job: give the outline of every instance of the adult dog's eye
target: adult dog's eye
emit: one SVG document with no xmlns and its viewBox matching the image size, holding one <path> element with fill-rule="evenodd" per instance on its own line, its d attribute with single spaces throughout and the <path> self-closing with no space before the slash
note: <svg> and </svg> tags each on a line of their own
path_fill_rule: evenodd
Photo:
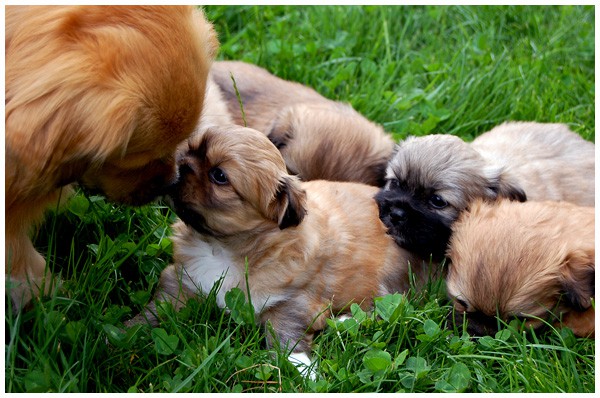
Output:
<svg viewBox="0 0 600 398">
<path fill-rule="evenodd" d="M 210 169 L 208 173 L 210 181 L 215 184 L 220 185 L 225 185 L 229 183 L 229 182 L 226 175 L 221 169 L 217 167 L 214 167 Z"/>
<path fill-rule="evenodd" d="M 448 204 L 443 198 L 438 195 L 432 195 L 429 200 L 430 203 L 433 208 L 440 209 L 445 208 Z"/>
</svg>

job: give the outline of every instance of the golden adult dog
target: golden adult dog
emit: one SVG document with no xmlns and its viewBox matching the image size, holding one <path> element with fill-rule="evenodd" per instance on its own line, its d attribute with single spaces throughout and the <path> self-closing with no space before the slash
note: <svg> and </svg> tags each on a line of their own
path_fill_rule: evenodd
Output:
<svg viewBox="0 0 600 398">
<path fill-rule="evenodd" d="M 543 324 L 542 320 L 552 324 L 561 324 L 571 328 L 577 336 L 594 336 L 594 310 L 591 301 L 595 294 L 594 208 L 577 206 L 566 202 L 512 202 L 505 200 L 492 204 L 477 200 L 465 211 L 454 225 L 448 252 L 450 261 L 447 278 L 447 290 L 449 298 L 453 300 L 457 324 L 463 323 L 463 313 L 468 322 L 467 330 L 473 334 L 492 334 L 498 330 L 496 315 L 505 322 L 516 316 L 526 321 L 526 325 L 535 328 Z"/>
<path fill-rule="evenodd" d="M 207 294 L 219 280 L 223 278 L 217 301 L 223 307 L 225 292 L 236 286 L 246 291 L 245 266 L 247 260 L 249 293 L 254 307 L 262 322 L 270 321 L 283 348 L 287 346 L 306 360 L 314 332 L 324 328 L 327 316 L 349 310 L 350 303 L 356 302 L 367 308 L 375 296 L 409 289 L 409 264 L 419 284 L 429 277 L 429 264 L 396 245 L 378 218 L 377 207 L 373 199 L 378 188 L 359 183 L 320 181 L 299 182 L 297 178 L 288 174 L 282 156 L 264 134 L 249 128 L 232 126 L 208 129 L 204 135 L 194 139 L 180 166 L 181 180 L 170 195 L 176 212 L 181 219 L 174 227 L 174 264 L 166 268 L 162 275 L 157 299 L 178 303 L 199 292 Z M 138 315 L 130 324 L 147 320 L 156 324 L 155 306 L 152 302 L 144 314 Z"/>
<path fill-rule="evenodd" d="M 594 190 L 595 146 L 568 129 L 567 125 L 526 122 L 512 122 L 503 124 L 480 136 L 470 144 L 453 135 L 432 135 L 420 137 L 411 137 L 399 143 L 395 153 L 388 165 L 385 187 L 379 192 L 376 199 L 380 209 L 380 217 L 398 244 L 423 256 L 431 255 L 439 262 L 444 256 L 453 223 L 474 199 L 481 198 L 491 201 L 501 198 L 516 200 L 564 200 L 586 206 L 594 206 Z"/>
<path fill-rule="evenodd" d="M 17 310 L 38 292 L 45 273 L 45 260 L 34 248 L 29 236 L 34 225 L 42 220 L 44 211 L 60 197 L 62 187 L 75 182 L 100 191 L 113 201 L 132 204 L 146 203 L 159 194 L 162 188 L 176 182 L 175 148 L 194 131 L 202 111 L 206 79 L 218 45 L 212 26 L 205 20 L 202 12 L 188 6 L 143 7 L 107 6 L 6 6 L 5 117 L 6 139 L 6 271 L 13 285 L 10 294 Z"/>
<path fill-rule="evenodd" d="M 394 146 L 391 136 L 385 133 L 381 127 L 370 121 L 356 111 L 349 105 L 327 99 L 309 87 L 276 77 L 260 67 L 242 62 L 220 61 L 213 64 L 209 77 L 219 89 L 209 91 L 207 95 L 211 103 L 225 102 L 227 111 L 206 109 L 204 119 L 222 119 L 213 124 L 222 124 L 223 116 L 230 118 L 233 123 L 255 129 L 266 134 L 281 152 L 290 173 L 298 175 L 302 180 L 324 179 L 334 181 L 350 181 L 382 186 L 384 181 L 385 169 Z M 236 94 L 236 87 L 243 105 L 243 114 Z M 237 86 L 233 86 L 232 75 Z"/>
</svg>

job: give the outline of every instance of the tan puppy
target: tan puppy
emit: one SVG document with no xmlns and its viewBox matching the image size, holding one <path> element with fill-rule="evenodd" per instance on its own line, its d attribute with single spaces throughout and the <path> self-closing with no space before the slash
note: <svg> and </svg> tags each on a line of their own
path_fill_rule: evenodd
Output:
<svg viewBox="0 0 600 398">
<path fill-rule="evenodd" d="M 245 266 L 247 260 L 250 298 L 261 321 L 271 323 L 282 346 L 291 348 L 305 360 L 310 349 L 313 333 L 323 328 L 327 317 L 348 310 L 351 303 L 359 303 L 364 307 L 371 305 L 373 297 L 393 292 L 402 292 L 409 288 L 409 264 L 419 285 L 429 278 L 428 264 L 395 244 L 378 218 L 377 207 L 373 199 L 378 188 L 358 183 L 319 181 L 301 183 L 287 172 L 281 155 L 265 135 L 253 129 L 231 126 L 210 129 L 198 140 L 192 144 L 180 167 L 181 179 L 171 196 L 176 212 L 182 220 L 174 225 L 174 263 L 163 272 L 157 299 L 177 302 L 197 293 L 207 294 L 216 282 L 223 278 L 216 302 L 224 307 L 224 293 L 236 286 L 246 291 Z M 155 306 L 153 302 L 143 314 L 139 314 L 131 323 L 143 322 L 146 317 L 152 323 L 156 323 Z"/>
<path fill-rule="evenodd" d="M 567 125 L 523 122 L 512 122 L 503 124 L 482 135 L 470 144 L 453 135 L 432 135 L 420 137 L 411 137 L 399 143 L 387 170 L 387 184 L 377 195 L 381 218 L 398 244 L 424 257 L 431 254 L 438 262 L 444 256 L 453 223 L 464 209 L 475 199 L 480 198 L 492 201 L 498 198 L 508 198 L 514 200 L 564 200 L 586 206 L 594 206 L 594 182 L 595 146 L 568 129 Z"/>
<path fill-rule="evenodd" d="M 6 6 L 6 13 L 6 102 L 5 117 L 6 139 L 6 271 L 13 285 L 10 294 L 17 309 L 38 293 L 45 271 L 45 260 L 34 248 L 28 236 L 34 225 L 42 220 L 45 209 L 56 202 L 63 187 L 75 181 L 102 192 L 111 200 L 132 204 L 146 203 L 159 194 L 164 187 L 174 183 L 177 176 L 175 154 L 176 146 L 193 132 L 201 114 L 207 75 L 218 45 L 212 28 L 200 11 L 188 6 L 146 7 L 102 6 Z"/>
<path fill-rule="evenodd" d="M 281 152 L 290 173 L 298 175 L 302 180 L 326 179 L 336 181 L 350 181 L 382 186 L 384 180 L 385 168 L 393 150 L 393 140 L 382 128 L 366 119 L 349 105 L 327 99 L 309 87 L 279 78 L 257 66 L 241 62 L 220 61 L 215 63 L 211 69 L 211 77 L 221 90 L 209 92 L 208 97 L 213 103 L 213 94 L 226 102 L 229 114 L 235 124 L 252 128 L 267 134 Z M 243 116 L 232 80 L 232 74 L 243 105 Z M 216 111 L 206 111 L 205 117 L 222 116 Z"/>
<path fill-rule="evenodd" d="M 595 279 L 594 208 L 577 206 L 566 202 L 529 202 L 521 203 L 505 201 L 491 204 L 478 200 L 465 211 L 454 225 L 448 253 L 451 263 L 448 270 L 447 281 L 448 296 L 453 302 L 458 325 L 462 324 L 462 313 L 466 316 L 468 323 L 467 330 L 473 334 L 493 334 L 497 329 L 496 315 L 506 322 L 515 317 L 526 320 L 526 324 L 534 328 L 543 325 L 541 319 L 553 324 L 570 327 L 577 336 L 594 336 L 594 309 L 590 300 L 594 297 Z"/>
</svg>

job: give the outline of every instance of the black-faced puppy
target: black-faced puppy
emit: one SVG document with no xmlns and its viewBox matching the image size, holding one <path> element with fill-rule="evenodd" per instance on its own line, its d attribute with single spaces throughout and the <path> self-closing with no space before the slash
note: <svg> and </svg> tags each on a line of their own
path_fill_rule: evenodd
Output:
<svg viewBox="0 0 600 398">
<path fill-rule="evenodd" d="M 410 137 L 397 145 L 396 152 L 388 165 L 385 186 L 376 197 L 380 210 L 380 217 L 398 244 L 424 257 L 430 255 L 437 261 L 443 258 L 451 232 L 452 224 L 469 203 L 478 198 L 492 201 L 502 197 L 518 201 L 533 200 L 566 200 L 577 204 L 591 206 L 594 202 L 594 144 L 583 139 L 561 124 L 513 122 L 503 124 L 484 134 L 470 144 L 453 135 L 432 135 L 421 137 Z"/>
<path fill-rule="evenodd" d="M 181 220 L 174 225 L 174 263 L 163 272 L 156 300 L 171 300 L 176 304 L 197 293 L 208 293 L 216 282 L 223 278 L 217 301 L 223 307 L 225 292 L 234 287 L 246 290 L 245 265 L 247 259 L 249 294 L 261 321 L 271 323 L 282 347 L 290 347 L 299 359 L 307 363 L 313 334 L 326 326 L 326 317 L 348 310 L 352 302 L 369 308 L 375 296 L 409 289 L 409 266 L 419 282 L 425 282 L 429 276 L 428 264 L 395 244 L 378 217 L 377 207 L 373 198 L 378 188 L 363 184 L 334 182 L 320 180 L 301 183 L 296 177 L 288 174 L 280 153 L 264 134 L 252 129 L 234 126 L 209 129 L 191 145 L 180 166 L 181 180 L 171 195 L 175 210 Z M 146 311 L 129 323 L 143 322 L 146 317 L 152 323 L 157 323 L 153 302 Z"/>
<path fill-rule="evenodd" d="M 521 203 L 504 200 L 489 204 L 478 199 L 460 217 L 454 225 L 448 252 L 450 262 L 447 278 L 447 294 L 454 304 L 455 321 L 460 325 L 466 317 L 468 331 L 473 335 L 492 334 L 499 330 L 497 317 L 506 322 L 515 317 L 525 320 L 528 327 L 537 328 L 545 321 L 551 324 L 569 326 L 577 336 L 590 337 L 594 336 L 594 310 L 591 301 L 595 296 L 595 281 L 594 208 L 577 206 L 566 202 L 529 202 Z"/>
<path fill-rule="evenodd" d="M 213 64 L 210 75 L 212 80 L 220 89 L 220 93 L 211 91 L 207 96 L 218 95 L 226 102 L 228 111 L 235 124 L 249 127 L 267 134 L 281 152 L 290 173 L 298 175 L 302 180 L 324 179 L 334 181 L 350 181 L 382 186 L 384 181 L 385 169 L 394 146 L 391 136 L 385 133 L 382 128 L 355 111 L 350 105 L 330 100 L 322 96 L 313 89 L 301 84 L 281 79 L 257 66 L 241 62 L 221 61 Z M 232 74 L 243 105 L 243 116 L 232 80 Z M 224 113 L 206 111 L 204 118 L 211 119 Z"/>
<path fill-rule="evenodd" d="M 75 182 L 102 192 L 110 200 L 131 204 L 146 203 L 161 193 L 162 188 L 176 182 L 177 172 L 175 154 L 178 144 L 188 138 L 195 129 L 201 114 L 207 75 L 218 46 L 212 27 L 205 19 L 201 11 L 189 6 L 6 6 L 5 64 L 6 220 L 6 271 L 12 285 L 10 295 L 17 310 L 38 293 L 45 273 L 45 260 L 34 248 L 29 236 L 35 224 L 42 220 L 44 211 L 60 197 L 61 188 Z"/>
</svg>

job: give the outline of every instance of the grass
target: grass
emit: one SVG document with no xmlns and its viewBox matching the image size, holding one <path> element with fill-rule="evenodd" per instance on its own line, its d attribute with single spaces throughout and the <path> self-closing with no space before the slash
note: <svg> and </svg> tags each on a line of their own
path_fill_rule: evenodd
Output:
<svg viewBox="0 0 600 398">
<path fill-rule="evenodd" d="M 111 205 L 102 198 L 78 193 L 63 210 L 52 212 L 35 237 L 36 246 L 45 254 L 54 273 L 61 276 L 62 284 L 33 304 L 31 310 L 14 315 L 8 306 L 5 315 L 5 392 L 390 392 L 594 392 L 595 341 L 575 338 L 569 329 L 552 329 L 540 335 L 520 333 L 510 324 L 494 337 L 472 338 L 462 331 L 444 328 L 449 308 L 442 281 L 435 281 L 425 290 L 379 298 L 373 314 L 355 308 L 351 320 L 331 320 L 328 328 L 316 338 L 315 353 L 321 377 L 316 381 L 305 380 L 278 350 L 267 351 L 263 329 L 251 323 L 248 306 L 238 300 L 227 313 L 216 307 L 214 294 L 191 301 L 177 314 L 167 307 L 160 308 L 165 318 L 159 328 L 135 327 L 124 333 L 121 325 L 150 299 L 161 270 L 170 262 L 172 251 L 169 226 L 175 217 L 169 209 L 158 204 L 137 208 Z M 222 59 L 238 59 L 258 64 L 283 77 L 310 85 L 329 98 L 351 103 L 356 109 L 400 139 L 410 134 L 451 133 L 468 140 L 506 120 L 530 120 L 565 123 L 591 142 L 595 140 L 594 85 L 594 7 L 533 7 L 299 6 L 210 6 L 205 9 L 220 35 Z"/>
</svg>

